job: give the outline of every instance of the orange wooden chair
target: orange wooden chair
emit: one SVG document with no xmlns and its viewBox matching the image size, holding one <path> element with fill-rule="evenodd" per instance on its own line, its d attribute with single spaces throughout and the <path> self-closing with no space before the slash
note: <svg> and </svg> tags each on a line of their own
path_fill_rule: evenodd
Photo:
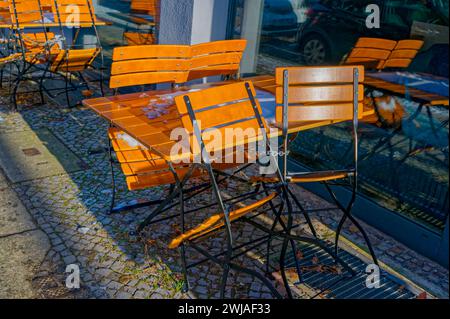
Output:
<svg viewBox="0 0 450 319">
<path fill-rule="evenodd" d="M 182 260 L 186 284 L 188 284 L 187 269 L 191 266 L 186 263 L 184 244 L 188 243 L 208 259 L 220 265 L 223 269 L 222 281 L 220 288 L 221 299 L 225 296 L 226 283 L 230 269 L 250 274 L 264 283 L 276 297 L 281 297 L 279 293 L 265 277 L 257 272 L 242 267 L 232 261 L 232 255 L 234 244 L 231 223 L 244 217 L 266 205 L 270 204 L 279 194 L 275 191 L 271 193 L 264 194 L 264 197 L 251 204 L 239 207 L 239 203 L 244 203 L 244 199 L 234 203 L 235 209 L 230 208 L 232 203 L 225 204 L 212 164 L 214 160 L 209 155 L 211 151 L 208 147 L 211 137 L 207 137 L 207 130 L 216 129 L 223 133 L 228 129 L 239 127 L 248 129 L 249 134 L 243 139 L 236 138 L 227 146 L 223 140 L 222 149 L 233 149 L 247 144 L 252 141 L 258 141 L 264 139 L 268 142 L 267 128 L 264 120 L 261 115 L 261 108 L 255 97 L 255 91 L 251 82 L 243 82 L 212 88 L 175 97 L 178 111 L 182 118 L 183 126 L 192 137 L 191 149 L 194 155 L 201 155 L 201 165 L 208 173 L 217 203 L 218 213 L 208 218 L 201 224 L 187 231 L 185 229 L 183 200 L 181 204 L 182 220 L 182 234 L 172 240 L 168 248 L 181 248 Z M 224 260 L 213 257 L 195 243 L 220 229 L 225 229 L 227 245 L 227 250 L 223 253 Z M 201 128 L 198 126 L 201 121 Z"/>
<path fill-rule="evenodd" d="M 190 56 L 190 46 L 166 45 L 152 46 L 136 46 L 118 47 L 114 49 L 109 86 L 117 94 L 121 88 L 142 86 L 150 84 L 163 83 L 181 84 L 187 81 L 187 66 Z M 137 145 L 129 145 L 137 143 L 131 142 L 124 132 L 112 126 L 109 130 L 110 148 L 110 155 L 113 189 L 110 213 L 115 213 L 140 207 L 159 203 L 161 201 L 142 202 L 135 204 L 115 206 L 116 189 L 115 184 L 114 162 L 111 151 L 114 150 L 115 154 L 125 176 L 129 190 L 137 190 L 159 185 L 172 185 L 176 182 L 165 160 L 156 154 Z"/>
<path fill-rule="evenodd" d="M 44 91 L 51 96 L 56 97 L 43 85 L 48 73 L 63 77 L 65 82 L 65 88 L 55 88 L 51 90 L 62 90 L 66 95 L 67 105 L 71 107 L 69 92 L 78 88 L 72 83 L 72 73 L 78 74 L 82 84 L 89 91 L 89 85 L 81 73 L 89 68 L 93 68 L 93 62 L 101 53 L 101 45 L 95 23 L 96 19 L 93 5 L 91 0 L 77 0 L 76 5 L 76 12 L 74 12 L 74 2 L 70 0 L 10 0 L 10 6 L 11 20 L 17 35 L 25 62 L 24 69 L 19 76 L 13 95 L 15 107 L 17 108 L 17 100 L 16 96 L 21 82 L 27 72 L 31 71 L 34 66 L 45 65 L 44 75 L 39 78 L 39 87 L 42 103 L 44 103 Z M 90 27 L 94 29 L 97 41 L 92 48 L 77 49 L 75 43 L 78 34 L 81 27 L 86 28 Z M 64 30 L 67 26 L 78 28 L 72 45 L 65 41 Z M 47 31 L 50 22 L 59 24 L 60 35 Z M 42 30 L 27 32 L 26 29 L 31 27 L 35 28 L 40 25 Z M 103 94 L 102 80 L 100 78 L 100 86 Z"/>
<path fill-rule="evenodd" d="M 59 49 L 56 43 L 54 43 L 55 34 L 51 32 L 46 32 L 46 18 L 44 14 L 48 11 L 49 0 L 9 0 L 9 5 L 10 17 L 13 29 L 15 30 L 25 57 L 30 62 L 35 62 L 36 59 L 41 62 L 43 58 L 37 59 L 36 56 L 54 54 Z M 41 25 L 42 30 L 38 32 L 35 31 L 27 32 L 24 29 L 31 25 Z"/>
<path fill-rule="evenodd" d="M 358 40 L 351 51 L 344 59 L 343 64 L 350 65 L 363 65 L 367 68 L 372 69 L 381 69 L 393 50 L 397 44 L 397 41 L 379 38 L 369 38 L 363 37 L 358 39 Z"/>
<path fill-rule="evenodd" d="M 135 13 L 144 13 L 149 15 L 153 15 L 157 14 L 157 10 L 159 9 L 159 0 L 131 0 L 131 11 Z"/>
<path fill-rule="evenodd" d="M 364 65 L 368 69 L 382 70 L 390 68 L 407 68 L 416 56 L 423 45 L 425 41 L 411 39 L 397 41 L 378 38 L 367 38 L 363 37 L 358 39 L 358 40 L 351 52 L 344 58 L 343 64 L 348 65 Z"/>
<path fill-rule="evenodd" d="M 259 193 L 248 198 L 229 203 L 224 198 L 214 171 L 214 165 L 215 159 L 210 155 L 212 151 L 211 142 L 212 137 L 207 133 L 213 129 L 219 131 L 224 138 L 230 129 L 244 129 L 249 134 L 231 139 L 223 138 L 220 150 L 234 149 L 254 143 L 259 143 L 260 147 L 258 154 L 252 154 L 254 159 L 264 154 L 275 154 L 271 147 L 268 128 L 262 114 L 260 105 L 256 97 L 255 90 L 251 82 L 246 81 L 212 88 L 175 97 L 178 112 L 181 116 L 184 127 L 191 136 L 191 150 L 194 156 L 198 155 L 201 159 L 201 167 L 207 171 L 211 182 L 218 209 L 218 213 L 209 217 L 199 225 L 186 231 L 184 227 L 183 202 L 181 202 L 181 216 L 182 234 L 173 239 L 169 245 L 171 249 L 181 247 L 182 259 L 185 277 L 187 283 L 187 269 L 198 265 L 198 262 L 190 265 L 186 263 L 184 244 L 188 245 L 204 256 L 206 260 L 216 263 L 223 268 L 222 281 L 220 287 L 220 298 L 225 296 L 226 284 L 230 269 L 248 274 L 262 281 L 271 291 L 276 296 L 281 298 L 280 294 L 264 276 L 253 270 L 245 268 L 234 263 L 235 238 L 231 227 L 233 222 L 245 221 L 271 236 L 278 236 L 285 239 L 291 245 L 293 257 L 296 261 L 297 270 L 300 277 L 300 269 L 295 255 L 297 251 L 294 241 L 303 241 L 321 247 L 331 256 L 336 257 L 324 244 L 315 238 L 300 236 L 296 236 L 291 233 L 292 224 L 286 226 L 281 217 L 284 207 L 288 207 L 288 216 L 292 214 L 288 197 L 288 190 L 284 182 L 282 173 L 276 164 L 275 177 L 278 182 L 270 188 L 265 185 Z M 219 255 L 212 255 L 198 245 L 205 240 L 222 229 L 226 236 L 227 248 Z M 275 218 L 271 229 L 255 221 L 252 217 L 258 216 L 267 211 L 273 212 Z M 238 248 L 250 250 L 247 245 L 254 245 L 256 241 L 252 240 L 248 243 L 240 244 Z M 287 246 L 280 258 L 280 264 L 284 264 Z M 282 233 L 275 231 L 277 225 L 281 225 L 283 229 Z M 268 210 L 261 211 L 265 206 L 269 206 Z M 276 198 L 280 200 L 280 204 L 275 203 Z M 285 270 L 282 269 L 283 276 L 286 277 Z M 343 262 L 337 257 L 338 263 Z"/>
<path fill-rule="evenodd" d="M 167 83 L 178 85 L 188 82 L 191 65 L 191 47 L 186 45 L 152 45 L 148 46 L 131 46 L 114 48 L 113 61 L 111 68 L 110 87 L 117 94 L 121 88 L 141 86 L 152 84 Z M 127 136 L 124 132 L 115 128 L 110 128 L 109 133 L 112 149 L 116 153 L 118 161 L 126 178 L 129 190 L 143 189 L 158 185 L 171 185 L 175 184 L 174 176 L 168 164 L 160 157 L 149 150 L 145 150 L 137 146 L 131 146 L 123 140 L 119 144 L 117 136 Z M 110 212 L 114 213 L 139 207 L 156 204 L 161 201 L 141 202 L 136 205 L 120 205 L 115 208 L 115 199 L 114 162 L 111 156 L 111 167 L 113 179 L 113 194 Z M 188 172 L 183 165 L 177 165 L 173 168 L 178 170 L 178 174 L 183 176 Z M 208 75 L 222 75 L 224 71 L 223 67 L 216 73 L 212 70 L 208 70 Z M 224 165 L 217 168 L 231 168 L 235 165 L 228 166 Z M 233 70 L 229 70 L 228 74 L 237 71 L 233 65 Z M 199 175 L 201 171 L 195 171 L 193 175 Z M 196 73 L 204 77 L 205 73 Z M 161 130 L 165 126 L 161 125 Z"/>
<path fill-rule="evenodd" d="M 69 91 L 77 89 L 72 83 L 70 75 L 74 73 L 78 75 L 82 86 L 86 88 L 86 91 L 82 91 L 83 95 L 90 96 L 91 92 L 89 84 L 81 73 L 89 69 L 94 69 L 100 72 L 100 78 L 98 81 L 100 85 L 101 94 L 104 95 L 103 84 L 103 55 L 99 33 L 96 26 L 97 20 L 92 0 L 76 0 L 76 9 L 74 9 L 74 0 L 54 0 L 52 3 L 52 9 L 55 16 L 55 20 L 59 25 L 60 30 L 63 40 L 64 46 L 52 60 L 47 70 L 55 74 L 63 74 L 65 81 L 65 90 L 67 103 L 69 108 L 71 105 Z M 93 29 L 95 36 L 95 43 L 88 44 L 84 43 L 81 48 L 76 44 L 81 28 L 88 28 Z M 76 27 L 75 35 L 71 44 L 66 42 L 63 29 L 67 27 Z M 101 60 L 100 67 L 95 67 L 94 62 L 99 56 Z"/>
<path fill-rule="evenodd" d="M 138 26 L 138 30 L 126 30 L 123 35 L 124 40 L 126 45 L 150 45 L 156 43 L 156 30 L 159 20 L 160 0 L 131 0 L 130 9 L 130 14 L 129 16 L 134 23 Z"/>
<path fill-rule="evenodd" d="M 59 38 L 52 32 L 47 32 L 47 19 L 51 18 L 52 12 L 48 12 L 48 0 L 9 0 L 9 5 L 10 17 L 12 25 L 12 34 L 16 41 L 16 46 L 23 56 L 22 65 L 19 69 L 18 75 L 12 95 L 14 107 L 17 110 L 17 94 L 21 83 L 36 66 L 48 64 L 54 55 L 58 54 L 60 49 Z M 30 26 L 35 27 L 28 32 Z M 46 13 L 51 15 L 45 16 Z M 43 96 L 41 91 L 41 97 Z"/>
<path fill-rule="evenodd" d="M 248 41 L 241 39 L 236 40 L 230 40 L 218 41 L 194 45 L 191 48 L 191 58 L 189 70 L 188 81 L 192 80 L 207 77 L 220 75 L 230 77 L 235 75 L 239 78 L 240 63 Z"/>
<path fill-rule="evenodd" d="M 405 69 L 409 67 L 413 60 L 417 55 L 421 48 L 423 47 L 424 41 L 420 40 L 412 40 L 402 40 L 398 42 L 384 63 L 382 64 L 381 69 L 394 68 L 398 68 Z"/>
<path fill-rule="evenodd" d="M 188 72 L 188 66 L 190 59 L 190 46 L 180 45 L 150 45 L 148 46 L 131 46 L 115 48 L 113 52 L 113 61 L 111 69 L 110 88 L 116 90 L 126 87 L 141 86 L 152 84 L 163 83 L 181 84 L 187 82 Z"/>
<path fill-rule="evenodd" d="M 155 35 L 151 32 L 145 32 L 129 31 L 125 31 L 123 35 L 124 41 L 126 45 L 132 46 L 147 45 L 151 45 L 156 44 L 156 39 Z"/>
<path fill-rule="evenodd" d="M 359 147 L 358 130 L 358 123 L 363 115 L 364 89 L 363 85 L 365 74 L 363 66 L 339 66 L 337 67 L 314 67 L 280 68 L 276 69 L 276 81 L 277 85 L 276 98 L 277 106 L 276 119 L 283 131 L 284 143 L 283 168 L 283 175 L 285 180 L 290 183 L 306 183 L 319 182 L 324 184 L 339 209 L 344 213 L 337 229 L 335 242 L 336 254 L 343 224 L 349 218 L 362 234 L 365 239 L 373 260 L 377 265 L 377 259 L 367 234 L 357 220 L 352 216 L 351 212 L 356 199 L 358 183 L 358 151 Z M 303 122 L 325 121 L 323 120 L 334 122 L 353 121 L 353 140 L 354 156 L 352 165 L 344 169 L 336 170 L 305 172 L 288 172 L 288 152 L 291 141 L 288 137 L 289 128 Z M 343 204 L 337 197 L 329 184 L 336 181 L 348 181 L 352 188 L 352 194 L 351 199 L 347 204 Z M 291 194 L 299 209 L 304 211 L 300 204 L 292 193 Z"/>
</svg>

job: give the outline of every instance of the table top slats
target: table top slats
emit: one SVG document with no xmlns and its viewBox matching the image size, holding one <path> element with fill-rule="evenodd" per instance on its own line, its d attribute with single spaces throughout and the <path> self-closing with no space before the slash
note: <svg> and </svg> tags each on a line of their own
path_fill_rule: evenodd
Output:
<svg viewBox="0 0 450 319">
<path fill-rule="evenodd" d="M 191 159 L 193 155 L 189 149 L 180 149 L 178 154 L 172 154 L 174 145 L 180 142 L 171 139 L 172 135 L 175 140 L 178 136 L 172 132 L 177 128 L 183 129 L 184 127 L 179 114 L 173 101 L 174 97 L 188 91 L 205 89 L 226 83 L 211 83 L 195 85 L 167 90 L 162 90 L 128 94 L 84 100 L 83 105 L 91 109 L 104 118 L 113 125 L 135 139 L 144 146 L 171 162 L 175 161 Z M 247 81 L 252 81 L 256 88 L 275 94 L 275 80 L 273 76 L 258 76 L 245 79 Z M 289 132 L 293 133 L 331 124 L 338 122 L 324 121 L 304 122 L 289 128 Z M 281 130 L 272 125 L 271 137 L 276 137 L 282 134 Z M 252 120 L 238 123 L 235 126 L 245 130 L 246 124 L 250 125 Z M 375 110 L 364 108 L 364 116 L 372 116 Z M 221 150 L 233 147 L 230 145 L 226 145 L 225 141 L 221 146 Z M 255 136 L 244 142 L 255 142 Z M 273 106 L 275 113 L 275 100 Z M 222 122 L 218 118 L 217 123 Z"/>
</svg>

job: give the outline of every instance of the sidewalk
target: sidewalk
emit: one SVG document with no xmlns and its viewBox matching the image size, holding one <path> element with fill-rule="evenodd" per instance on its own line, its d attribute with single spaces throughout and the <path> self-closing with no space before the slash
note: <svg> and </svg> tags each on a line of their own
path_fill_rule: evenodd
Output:
<svg viewBox="0 0 450 319">
<path fill-rule="evenodd" d="M 36 290 L 32 287 L 32 279 L 37 269 L 41 264 L 51 246 L 48 238 L 44 232 L 38 228 L 30 215 L 17 197 L 15 193 L 9 186 L 0 168 L 0 275 L 0 298 L 38 298 Z"/>
<path fill-rule="evenodd" d="M 107 123 L 90 111 L 78 108 L 67 110 L 50 102 L 46 105 L 22 108 L 19 113 L 11 113 L 4 104 L 6 97 L 0 97 L 0 145 L 11 144 L 10 137 L 24 136 L 23 142 L 16 141 L 11 145 L 26 145 L 28 155 L 17 152 L 14 158 L 20 161 L 21 165 L 3 165 L 6 175 L 15 183 L 8 184 L 0 172 L 0 270 L 0 297 L 79 298 L 190 298 L 181 292 L 182 283 L 177 251 L 168 250 L 166 244 L 176 230 L 176 221 L 162 223 L 148 229 L 142 240 L 130 235 L 140 221 L 148 215 L 149 208 L 140 209 L 111 216 L 107 214 L 111 196 L 111 180 L 108 157 L 104 150 L 107 143 Z M 448 271 L 442 267 L 408 249 L 391 238 L 366 225 L 370 237 L 374 238 L 376 249 L 381 261 L 437 297 L 448 298 Z M 220 270 L 208 264 L 192 269 L 193 296 L 205 298 L 218 296 L 214 290 L 220 278 Z M 236 285 L 228 297 L 250 296 L 251 298 L 270 297 L 257 281 L 244 276 L 235 278 L 229 285 Z M 119 201 L 141 198 L 157 199 L 166 191 L 160 187 L 141 192 L 128 192 L 121 173 L 117 171 Z M 340 214 L 330 211 L 325 211 L 312 217 L 323 238 L 332 238 Z M 64 287 L 65 267 L 69 264 L 78 264 L 81 271 L 81 290 L 69 291 Z M 346 245 L 346 249 L 355 249 L 358 254 L 362 253 L 358 246 L 364 247 L 362 239 L 349 224 L 345 226 L 344 236 L 356 245 Z M 305 208 L 325 207 L 328 203 L 298 187 Z M 244 227 L 238 230 L 243 237 L 254 236 L 253 232 Z M 211 243 L 220 249 L 221 241 L 218 237 Z M 53 170 L 38 170 L 43 165 L 49 165 Z M 14 172 L 21 166 L 21 176 Z M 31 138 L 29 134 L 36 134 L 40 139 Z M 196 219 L 201 219 L 205 216 L 200 214 Z M 209 201 L 206 195 L 202 200 Z"/>
</svg>

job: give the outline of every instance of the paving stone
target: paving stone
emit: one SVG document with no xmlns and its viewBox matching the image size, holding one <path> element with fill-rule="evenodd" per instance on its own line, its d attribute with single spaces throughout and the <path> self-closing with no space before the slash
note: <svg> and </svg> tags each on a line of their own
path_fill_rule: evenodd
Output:
<svg viewBox="0 0 450 319">
<path fill-rule="evenodd" d="M 179 253 L 166 248 L 174 230 L 174 221 L 164 222 L 149 229 L 143 240 L 156 240 L 155 245 L 149 245 L 144 256 L 144 246 L 128 235 L 148 213 L 148 208 L 115 215 L 106 215 L 111 196 L 108 154 L 89 155 L 89 149 L 108 145 L 107 134 L 108 124 L 89 110 L 75 109 L 64 113 L 60 108 L 47 106 L 32 108 L 22 114 L 12 115 L 5 113 L 0 104 L 0 116 L 7 118 L 16 117 L 12 123 L 20 123 L 16 126 L 8 125 L 10 132 L 17 129 L 44 128 L 50 131 L 80 160 L 87 164 L 78 171 L 18 183 L 13 185 L 15 191 L 41 229 L 50 236 L 53 253 L 47 257 L 52 263 L 79 262 L 82 266 L 82 277 L 85 284 L 89 286 L 91 296 L 97 298 L 168 298 L 172 296 L 179 298 L 187 298 L 187 294 L 178 293 L 176 276 L 180 276 Z M 376 249 L 383 262 L 399 265 L 417 276 L 420 283 L 433 284 L 432 288 L 442 296 L 448 296 L 448 271 L 433 263 L 416 261 L 425 259 L 381 233 L 368 227 L 369 236 L 376 242 Z M 190 282 L 192 290 L 202 297 L 218 297 L 221 269 L 207 265 L 190 269 Z M 237 296 L 270 298 L 266 289 L 250 276 L 230 277 L 229 287 L 234 285 Z M 117 172 L 118 202 L 139 198 L 158 199 L 164 190 L 163 188 L 129 193 L 121 172 Z M 334 235 L 327 230 L 337 226 L 341 215 L 335 211 L 326 211 L 319 214 L 322 218 L 313 222 L 321 228 L 321 234 Z M 314 208 L 329 204 L 300 188 L 296 189 L 305 207 Z M 210 238 L 210 250 L 218 254 L 224 247 L 224 237 Z M 257 235 L 252 227 L 236 227 L 240 240 Z M 209 214 L 205 211 L 189 218 L 189 222 L 196 226 Z M 200 202 L 209 203 L 213 194 L 189 201 L 188 206 L 195 206 Z M 127 275 L 132 272 L 132 278 L 125 287 L 120 280 L 123 271 Z M 351 237 L 360 245 L 364 245 L 360 234 L 356 233 Z M 0 174 L 0 192 L 5 183 Z M 81 232 L 79 226 L 90 229 L 85 233 Z M 193 259 L 202 256 L 188 252 Z M 4 123 L 0 124 L 0 134 L 5 127 Z M 347 224 L 344 233 L 351 233 Z M 231 182 L 228 189 L 234 189 Z M 12 218 L 8 213 L 5 218 Z"/>
<path fill-rule="evenodd" d="M 131 299 L 133 295 L 131 295 L 133 294 L 125 291 L 121 291 L 119 292 L 115 295 L 116 300 L 117 299 Z"/>
</svg>

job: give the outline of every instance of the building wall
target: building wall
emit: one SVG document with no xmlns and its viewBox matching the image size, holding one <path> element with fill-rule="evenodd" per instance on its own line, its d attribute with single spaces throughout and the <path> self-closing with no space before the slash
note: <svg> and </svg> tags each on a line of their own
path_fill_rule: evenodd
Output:
<svg viewBox="0 0 450 319">
<path fill-rule="evenodd" d="M 164 44 L 194 44 L 225 39 L 227 27 L 228 12 L 229 0 L 161 0 L 161 7 L 159 37 L 159 43 Z"/>
<path fill-rule="evenodd" d="M 194 0 L 161 0 L 159 35 L 158 38 L 160 44 L 191 44 L 192 25 L 193 17 Z"/>
</svg>

